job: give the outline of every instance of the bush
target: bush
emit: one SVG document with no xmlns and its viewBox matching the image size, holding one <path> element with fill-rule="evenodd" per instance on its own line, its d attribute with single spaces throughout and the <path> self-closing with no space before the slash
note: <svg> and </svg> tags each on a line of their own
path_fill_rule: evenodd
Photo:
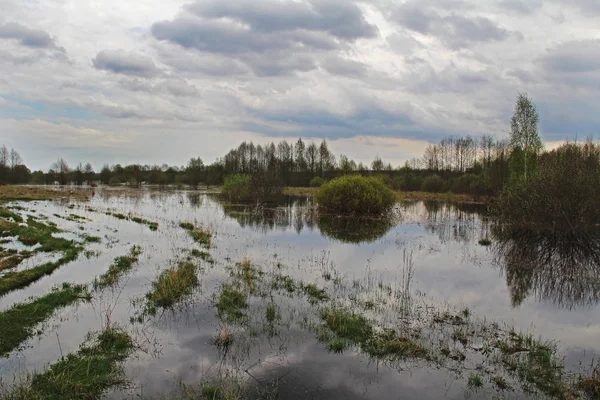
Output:
<svg viewBox="0 0 600 400">
<path fill-rule="evenodd" d="M 315 199 L 321 209 L 328 212 L 343 214 L 354 215 L 381 214 L 390 211 L 395 203 L 395 197 L 393 193 L 381 180 L 371 177 L 369 178 L 356 175 L 346 175 L 332 180 L 323 185 L 315 194 Z"/>
<path fill-rule="evenodd" d="M 424 179 L 421 185 L 421 190 L 427 192 L 438 193 L 444 191 L 444 181 L 441 177 L 436 174 L 428 177 Z"/>
<path fill-rule="evenodd" d="M 225 178 L 224 183 L 222 190 L 222 193 L 228 197 L 230 201 L 243 201 L 251 199 L 251 179 L 249 175 L 239 174 L 235 174 Z"/>
<path fill-rule="evenodd" d="M 322 178 L 318 176 L 315 176 L 315 177 L 311 179 L 310 184 L 311 187 L 321 187 L 324 183 L 325 185 L 325 180 Z"/>
<path fill-rule="evenodd" d="M 249 201 L 268 202 L 275 201 L 281 194 L 281 187 L 277 179 L 268 173 L 263 172 L 252 175 L 237 174 L 229 176 L 225 178 L 222 193 L 229 197 L 229 201 L 239 201 L 244 202 Z"/>
</svg>

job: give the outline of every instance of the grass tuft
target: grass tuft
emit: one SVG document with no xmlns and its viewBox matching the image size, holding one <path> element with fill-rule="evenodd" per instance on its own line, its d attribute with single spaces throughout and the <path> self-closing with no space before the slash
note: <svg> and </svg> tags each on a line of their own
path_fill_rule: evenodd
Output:
<svg viewBox="0 0 600 400">
<path fill-rule="evenodd" d="M 140 247 L 134 245 L 131 249 L 128 255 L 117 257 L 109 268 L 107 272 L 94 280 L 93 284 L 94 290 L 102 289 L 114 285 L 127 273 L 132 269 L 135 263 L 139 260 L 139 256 L 142 252 Z"/>
<path fill-rule="evenodd" d="M 192 294 L 194 288 L 199 285 L 199 280 L 196 273 L 198 268 L 194 263 L 188 262 L 180 262 L 177 266 L 164 270 L 152 284 L 152 290 L 146 295 L 149 305 L 149 310 L 150 314 L 154 314 L 157 308 L 172 308 L 178 302 L 185 297 Z"/>
<path fill-rule="evenodd" d="M 241 319 L 245 317 L 243 310 L 247 308 L 248 304 L 246 295 L 230 285 L 223 285 L 219 294 L 216 305 L 218 317 L 227 321 L 233 321 Z"/>
</svg>

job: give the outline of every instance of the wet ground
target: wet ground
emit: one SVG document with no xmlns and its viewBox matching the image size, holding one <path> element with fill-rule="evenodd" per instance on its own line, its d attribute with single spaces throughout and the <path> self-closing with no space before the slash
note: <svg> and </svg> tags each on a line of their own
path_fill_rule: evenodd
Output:
<svg viewBox="0 0 600 400">
<path fill-rule="evenodd" d="M 486 378 L 483 388 L 468 386 L 468 376 L 485 371 L 484 377 L 506 374 L 482 359 L 481 353 L 485 337 L 474 335 L 466 345 L 449 339 L 446 328 L 434 328 L 430 320 L 439 314 L 466 314 L 479 326 L 496 322 L 499 330 L 515 330 L 554 341 L 569 370 L 586 372 L 600 353 L 600 274 L 595 249 L 573 241 L 565 243 L 538 237 L 508 235 L 486 216 L 485 209 L 472 205 L 415 202 L 399 205 L 392 219 L 353 221 L 333 216 L 317 216 L 306 199 L 289 199 L 277 208 L 265 209 L 228 204 L 212 194 L 189 192 L 99 190 L 91 201 L 12 203 L 25 208 L 17 213 L 45 217 L 70 233 L 62 236 L 79 240 L 85 234 L 101 237 L 101 242 L 87 244 L 85 254 L 31 285 L 0 298 L 0 312 L 65 282 L 88 283 L 106 270 L 116 256 L 125 255 L 134 244 L 143 248 L 138 267 L 116 286 L 95 294 L 93 300 L 60 310 L 24 348 L 0 360 L 0 376 L 5 383 L 41 369 L 78 348 L 89 332 L 99 330 L 107 324 L 119 324 L 133 334 L 139 349 L 124 365 L 130 384 L 107 394 L 108 398 L 151 398 L 180 394 L 183 383 L 192 385 L 229 379 L 254 388 L 253 393 L 276 394 L 283 399 L 398 399 L 529 398 L 534 395 L 513 384 L 511 390 L 501 391 Z M 350 347 L 340 354 L 330 351 L 319 337 L 320 311 L 332 304 L 359 310 L 379 325 L 418 332 L 424 343 L 456 350 L 466 355 L 466 360 L 441 362 L 419 359 L 396 361 L 375 360 Z M 140 313 L 144 297 L 161 271 L 188 257 L 191 249 L 200 248 L 180 225 L 181 221 L 208 228 L 214 234 L 209 252 L 215 263 L 202 262 L 199 270 L 200 286 L 173 310 L 162 311 L 139 322 L 131 319 Z M 225 322 L 216 315 L 215 302 L 222 285 L 232 281 L 234 265 L 247 259 L 261 271 L 264 280 L 250 296 L 245 322 Z M 273 288 L 273 280 L 283 275 L 297 282 L 312 283 L 328 292 L 327 304 Z M 236 340 L 225 351 L 214 345 L 214 337 L 225 328 Z M 159 223 L 156 232 L 147 225 L 113 216 L 117 213 Z M 264 310 L 270 304 L 276 305 L 277 321 L 266 321 Z M 46 260 L 37 255 L 24 261 L 19 268 L 28 268 Z M 20 246 L 14 240 L 1 246 L 8 248 Z"/>
</svg>

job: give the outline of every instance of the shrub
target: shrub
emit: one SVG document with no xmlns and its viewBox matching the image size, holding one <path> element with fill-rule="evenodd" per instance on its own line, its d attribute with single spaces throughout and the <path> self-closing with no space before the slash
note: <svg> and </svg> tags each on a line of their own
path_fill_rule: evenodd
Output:
<svg viewBox="0 0 600 400">
<path fill-rule="evenodd" d="M 235 174 L 225 178 L 224 183 L 222 190 L 222 193 L 226 195 L 230 200 L 237 201 L 243 201 L 251 199 L 251 179 L 249 175 L 239 174 Z"/>
<path fill-rule="evenodd" d="M 395 203 L 395 197 L 392 191 L 380 180 L 376 178 L 369 178 L 356 175 L 347 175 L 330 181 L 321 187 L 315 194 L 315 199 L 319 206 L 324 211 L 350 215 L 381 214 L 390 211 Z"/>
<path fill-rule="evenodd" d="M 321 187 L 324 183 L 325 185 L 325 180 L 322 178 L 318 176 L 315 176 L 315 177 L 311 179 L 310 184 L 311 187 Z"/>
<path fill-rule="evenodd" d="M 444 187 L 444 182 L 442 178 L 436 174 L 428 177 L 424 179 L 421 185 L 421 190 L 427 192 L 438 193 L 443 191 Z"/>
<path fill-rule="evenodd" d="M 252 175 L 236 174 L 225 178 L 222 192 L 232 201 L 249 202 L 247 201 L 268 202 L 275 201 L 281 194 L 282 189 L 278 180 L 271 174 L 267 172 L 259 172 Z"/>
</svg>

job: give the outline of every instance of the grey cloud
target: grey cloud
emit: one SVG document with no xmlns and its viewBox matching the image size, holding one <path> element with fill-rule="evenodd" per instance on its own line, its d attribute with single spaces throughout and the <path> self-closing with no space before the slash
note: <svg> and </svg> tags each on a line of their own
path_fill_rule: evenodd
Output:
<svg viewBox="0 0 600 400">
<path fill-rule="evenodd" d="M 316 49 L 327 50 L 334 49 L 338 45 L 329 37 L 320 37 L 309 32 L 285 32 L 275 35 L 262 32 L 253 32 L 234 24 L 223 21 L 203 20 L 195 18 L 181 18 L 170 21 L 164 21 L 153 24 L 152 33 L 156 39 L 169 41 L 180 45 L 184 47 L 214 53 L 232 54 L 255 53 L 286 49 L 290 50 L 308 47 Z"/>
<path fill-rule="evenodd" d="M 108 71 L 119 74 L 135 76 L 148 78 L 157 76 L 160 72 L 151 59 L 126 52 L 122 50 L 101 50 L 92 61 L 95 68 Z"/>
<path fill-rule="evenodd" d="M 251 30 L 269 33 L 301 30 L 326 32 L 341 39 L 348 40 L 364 37 L 374 37 L 377 33 L 377 28 L 367 23 L 360 9 L 351 1 L 337 2 L 329 0 L 314 0 L 307 2 L 275 1 L 271 0 L 238 0 L 234 1 L 210 0 L 195 3 L 187 7 L 189 11 L 203 18 L 229 18 L 250 26 Z"/>
<path fill-rule="evenodd" d="M 144 79 L 135 78 L 131 79 L 124 79 L 119 83 L 124 87 L 135 92 L 143 92 L 155 94 L 169 94 L 178 97 L 183 97 L 194 96 L 198 94 L 197 88 L 193 85 L 188 84 L 184 79 L 173 78 L 160 82 L 154 84 Z"/>
<path fill-rule="evenodd" d="M 352 60 L 339 57 L 328 57 L 321 62 L 321 66 L 328 72 L 333 75 L 337 75 L 356 78 L 360 78 L 365 76 L 368 70 L 366 65 L 362 63 Z"/>
<path fill-rule="evenodd" d="M 21 45 L 33 48 L 49 48 L 64 51 L 64 49 L 57 46 L 54 39 L 45 31 L 37 29 L 32 29 L 18 23 L 12 22 L 8 22 L 0 25 L 0 38 L 18 40 Z"/>
<path fill-rule="evenodd" d="M 554 48 L 548 50 L 546 54 L 539 60 L 545 71 L 552 73 L 580 73 L 600 71 L 600 40 L 596 39 L 573 41 L 561 44 Z"/>
<path fill-rule="evenodd" d="M 543 6 L 543 2 L 540 0 L 502 0 L 498 2 L 498 6 L 503 9 L 520 14 L 531 14 L 539 10 Z"/>
<path fill-rule="evenodd" d="M 184 7 L 185 12 L 172 20 L 155 22 L 151 29 L 152 35 L 158 40 L 178 45 L 186 49 L 195 50 L 206 57 L 206 65 L 198 65 L 198 69 L 210 74 L 220 75 L 241 74 L 250 69 L 256 76 L 275 76 L 309 71 L 317 68 L 320 59 L 332 51 L 343 49 L 359 38 L 374 38 L 378 33 L 377 28 L 367 23 L 359 7 L 353 2 L 336 3 L 330 0 L 314 0 L 306 2 L 267 0 L 252 1 L 246 0 L 211 0 L 195 3 Z M 216 69 L 212 65 L 216 63 L 225 65 Z"/>
<path fill-rule="evenodd" d="M 421 4 L 413 1 L 402 5 L 396 8 L 392 14 L 392 18 L 406 28 L 425 35 L 434 36 L 448 45 L 453 48 L 458 48 L 467 47 L 469 44 L 479 42 L 502 41 L 507 39 L 512 36 L 522 39 L 522 35 L 516 32 L 512 32 L 500 27 L 490 19 L 478 16 L 470 17 L 454 14 L 446 15 L 442 15 L 436 11 L 433 7 L 425 7 Z"/>
</svg>

